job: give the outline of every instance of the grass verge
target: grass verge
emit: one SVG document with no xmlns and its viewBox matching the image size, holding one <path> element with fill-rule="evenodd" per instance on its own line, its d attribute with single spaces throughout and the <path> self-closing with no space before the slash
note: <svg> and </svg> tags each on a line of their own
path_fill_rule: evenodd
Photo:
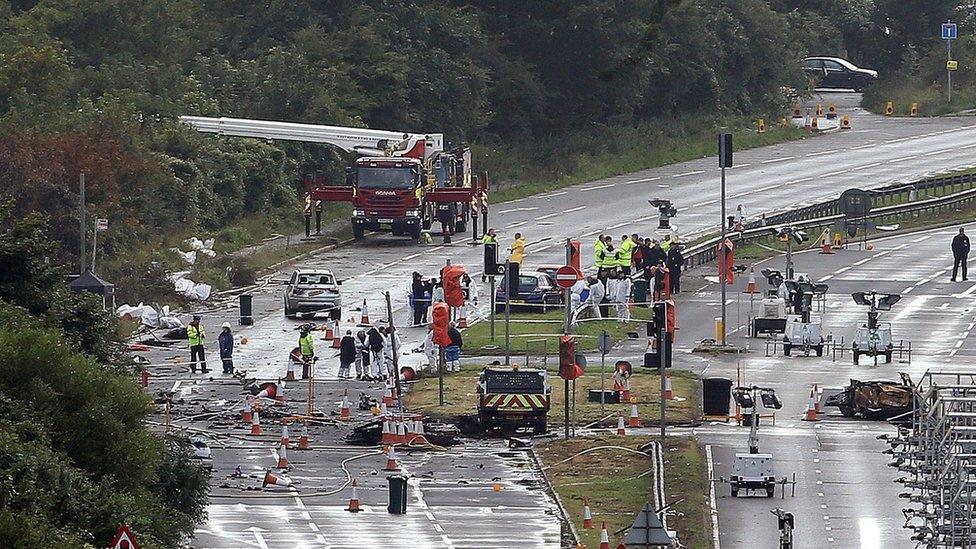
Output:
<svg viewBox="0 0 976 549">
<path fill-rule="evenodd" d="M 525 354 L 527 347 L 537 351 L 542 349 L 542 341 L 545 341 L 545 349 L 552 353 L 557 352 L 565 316 L 564 309 L 546 312 L 547 313 L 511 313 L 510 318 L 510 342 L 512 354 Z M 464 332 L 465 353 L 470 356 L 497 356 L 504 353 L 504 313 L 495 313 L 495 337 L 493 341 L 490 336 L 490 321 L 484 321 L 474 324 Z M 613 320 L 599 321 L 583 321 L 577 325 L 577 350 L 590 351 L 597 349 L 597 338 L 604 329 L 617 342 L 628 338 L 628 332 L 642 333 L 644 326 L 642 322 L 621 323 Z M 633 307 L 632 318 L 643 320 L 650 318 L 649 308 Z"/>
<path fill-rule="evenodd" d="M 407 407 L 435 417 L 446 418 L 477 415 L 477 378 L 483 367 L 477 366 L 466 366 L 459 373 L 446 374 L 444 384 L 445 406 L 438 406 L 438 378 L 426 377 L 410 385 L 404 401 Z M 576 413 L 578 425 L 585 425 L 609 416 L 604 422 L 606 426 L 615 426 L 617 415 L 621 414 L 627 419 L 630 414 L 630 404 L 606 404 L 603 413 L 599 402 L 587 402 L 587 394 L 590 389 L 599 389 L 601 385 L 599 363 L 592 360 L 584 376 L 576 380 Z M 700 417 L 699 384 L 698 377 L 689 372 L 673 370 L 672 381 L 675 394 L 683 400 L 670 400 L 665 407 L 668 424 L 686 424 L 696 420 Z M 637 400 L 639 417 L 644 424 L 659 424 L 660 377 L 640 368 L 635 368 L 631 381 L 631 393 Z M 558 368 L 549 367 L 552 390 L 548 420 L 551 428 L 562 427 L 565 412 L 563 382 L 558 376 Z M 606 389 L 611 389 L 613 385 L 611 377 L 614 365 L 607 363 Z"/>
<path fill-rule="evenodd" d="M 606 445 L 615 445 L 635 449 L 654 439 L 644 436 L 608 436 L 554 441 L 539 447 L 538 454 L 543 464 L 552 464 L 545 472 L 587 547 L 599 547 L 600 523 L 606 521 L 612 548 L 622 541 L 624 533 L 613 534 L 631 525 L 643 504 L 652 500 L 652 474 L 645 474 L 652 466 L 650 458 L 619 450 L 597 450 L 564 463 L 559 462 L 584 450 Z M 669 437 L 664 444 L 666 503 L 672 504 L 674 513 L 668 517 L 668 528 L 677 531 L 679 541 L 687 548 L 706 549 L 711 546 L 711 523 L 708 500 L 708 482 L 707 469 L 702 452 L 695 439 L 687 437 Z M 595 529 L 582 529 L 583 497 L 590 504 Z"/>
</svg>

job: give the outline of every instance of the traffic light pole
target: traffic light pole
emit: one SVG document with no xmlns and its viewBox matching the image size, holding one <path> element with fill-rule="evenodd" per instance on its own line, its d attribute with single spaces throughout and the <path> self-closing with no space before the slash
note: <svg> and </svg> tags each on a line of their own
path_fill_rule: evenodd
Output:
<svg viewBox="0 0 976 549">
<path fill-rule="evenodd" d="M 570 381 L 564 378 L 564 434 L 567 441 L 570 437 Z M 564 334 L 569 335 L 571 331 L 571 316 L 570 289 L 564 290 L 565 310 Z M 571 242 L 568 237 L 566 240 L 566 265 L 569 265 L 571 261 Z M 575 390 L 573 394 L 575 397 Z"/>
<path fill-rule="evenodd" d="M 510 261 L 506 259 L 505 266 L 505 285 L 506 291 L 505 320 L 505 364 L 506 366 L 510 365 L 510 307 L 512 298 L 510 274 Z"/>
<path fill-rule="evenodd" d="M 495 276 L 489 276 L 490 290 L 490 306 L 489 319 L 490 341 L 494 342 L 495 338 L 495 313 L 496 303 Z"/>
<path fill-rule="evenodd" d="M 723 164 L 721 168 L 721 237 L 720 242 L 721 256 L 719 259 L 719 265 L 723 267 L 719 275 L 721 286 L 721 321 L 722 325 L 720 342 L 722 346 L 726 346 L 726 294 L 727 290 L 726 278 L 726 274 L 728 270 L 726 250 L 725 247 L 727 222 L 726 215 L 726 170 Z M 663 418 L 662 420 L 662 438 L 663 436 Z M 662 419 L 663 417 L 663 405 L 662 407 Z M 663 389 L 662 391 L 662 402 L 663 400 Z M 663 377 L 662 379 L 662 388 L 663 386 Z"/>
<path fill-rule="evenodd" d="M 402 395 L 398 362 L 399 349 L 397 343 L 397 339 L 390 293 L 385 291 L 385 295 L 388 318 L 388 324 L 390 331 L 390 338 L 392 350 L 392 359 L 396 392 L 399 401 L 400 395 Z M 443 383 L 441 379 L 440 387 L 441 405 L 443 405 Z"/>
</svg>

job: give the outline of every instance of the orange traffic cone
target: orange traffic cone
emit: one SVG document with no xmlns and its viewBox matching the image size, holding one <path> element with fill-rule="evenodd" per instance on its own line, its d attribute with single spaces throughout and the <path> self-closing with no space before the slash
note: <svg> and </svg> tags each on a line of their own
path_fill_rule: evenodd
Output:
<svg viewBox="0 0 976 549">
<path fill-rule="evenodd" d="M 289 433 L 289 428 L 287 422 L 282 422 L 282 426 L 281 443 L 282 446 L 286 447 L 290 444 Z"/>
<path fill-rule="evenodd" d="M 278 380 L 278 386 L 274 394 L 275 404 L 279 406 L 284 405 L 285 401 L 285 397 L 284 393 L 285 385 L 280 377 Z"/>
<path fill-rule="evenodd" d="M 246 404 L 242 410 L 242 421 L 246 423 L 252 422 L 252 408 L 251 404 Z"/>
<path fill-rule="evenodd" d="M 386 471 L 399 471 L 399 466 L 396 459 L 394 446 L 389 446 L 387 449 L 387 463 L 384 469 Z"/>
<path fill-rule="evenodd" d="M 287 478 L 278 474 L 276 474 L 269 470 L 264 477 L 262 487 L 265 488 L 269 486 L 285 486 L 287 487 L 292 485 L 292 482 Z"/>
<path fill-rule="evenodd" d="M 255 397 L 257 399 L 266 398 L 271 399 L 275 399 L 278 392 L 278 386 L 273 383 L 269 383 L 266 387 L 259 392 Z"/>
<path fill-rule="evenodd" d="M 631 395 L 631 391 L 629 377 L 624 377 L 622 382 L 623 388 L 621 396 L 624 402 L 631 401 L 632 399 Z"/>
<path fill-rule="evenodd" d="M 665 386 L 665 391 L 664 395 L 666 400 L 674 400 L 674 395 L 672 383 L 671 376 L 668 371 L 665 375 L 665 381 L 664 388 Z"/>
<path fill-rule="evenodd" d="M 335 336 L 332 340 L 331 344 L 331 348 L 336 349 L 341 348 L 341 337 L 339 334 L 339 322 L 338 320 L 334 322 L 336 326 L 335 331 Z"/>
<path fill-rule="evenodd" d="M 834 254 L 830 242 L 829 238 L 829 234 L 825 233 L 822 239 L 822 242 L 820 254 Z"/>
<path fill-rule="evenodd" d="M 344 391 L 342 406 L 340 412 L 339 421 L 350 421 L 351 418 L 348 398 L 347 391 Z"/>
<path fill-rule="evenodd" d="M 384 392 L 384 395 L 382 401 L 387 407 L 393 406 L 393 399 L 392 390 L 387 386 Z"/>
<path fill-rule="evenodd" d="M 464 329 L 468 328 L 468 322 L 466 316 L 466 306 L 461 306 L 459 309 L 459 316 L 457 324 L 457 329 Z"/>
<path fill-rule="evenodd" d="M 601 528 L 600 538 L 600 542 L 599 549 L 610 549 L 609 542 L 609 537 L 605 521 L 603 521 Z"/>
<path fill-rule="evenodd" d="M 405 444 L 407 439 L 406 435 L 406 431 L 405 422 L 401 419 L 395 422 L 395 440 L 394 438 L 396 444 Z"/>
<path fill-rule="evenodd" d="M 425 440 L 425 433 L 423 420 L 422 416 L 417 415 L 419 416 L 415 416 L 415 439 Z"/>
<path fill-rule="evenodd" d="M 818 130 L 819 128 L 818 121 L 818 117 L 814 116 L 816 117 L 812 117 L 810 129 L 813 130 Z"/>
<path fill-rule="evenodd" d="M 364 298 L 361 313 L 361 318 L 358 326 L 363 327 L 367 327 L 371 326 L 369 319 L 368 306 L 366 301 Z"/>
<path fill-rule="evenodd" d="M 641 427 L 638 413 L 638 409 L 636 399 L 631 399 L 631 409 L 629 421 L 629 427 L 633 428 L 637 428 Z"/>
<path fill-rule="evenodd" d="M 309 449 L 310 446 L 309 441 L 307 425 L 307 422 L 304 422 L 302 428 L 301 434 L 299 439 L 298 448 L 304 450 Z"/>
<path fill-rule="evenodd" d="M 819 421 L 815 407 L 813 393 L 811 390 L 811 394 L 807 404 L 806 412 L 802 420 L 812 422 Z"/>
<path fill-rule="evenodd" d="M 594 529 L 593 521 L 590 508 L 586 499 L 584 497 L 583 518 L 583 529 Z"/>
<path fill-rule="evenodd" d="M 618 416 L 617 431 L 617 436 L 626 436 L 626 428 L 624 419 L 622 414 Z"/>
<path fill-rule="evenodd" d="M 277 468 L 284 469 L 289 467 L 289 464 L 287 456 L 287 448 L 283 443 L 279 449 L 279 454 Z"/>
<path fill-rule="evenodd" d="M 820 398 L 820 391 L 817 384 L 815 384 L 812 393 L 814 404 L 814 409 L 817 414 L 821 413 Z"/>
<path fill-rule="evenodd" d="M 250 435 L 262 435 L 262 429 L 260 423 L 259 413 L 256 409 L 252 413 L 252 417 Z"/>
<path fill-rule="evenodd" d="M 289 359 L 287 369 L 286 375 L 284 380 L 289 381 L 298 381 L 295 374 L 294 365 L 295 367 L 294 361 Z"/>
<path fill-rule="evenodd" d="M 350 512 L 357 512 L 361 511 L 359 503 L 357 481 L 354 477 L 352 480 L 352 494 L 350 499 L 349 504 L 346 510 Z"/>
<path fill-rule="evenodd" d="M 754 271 L 754 267 L 750 267 L 750 272 L 746 288 L 744 292 L 748 294 L 753 294 L 758 293 L 757 285 Z"/>
<path fill-rule="evenodd" d="M 335 321 L 328 321 L 326 325 L 326 332 L 323 339 L 331 341 L 331 340 L 335 339 L 335 329 L 334 327 Z"/>
</svg>

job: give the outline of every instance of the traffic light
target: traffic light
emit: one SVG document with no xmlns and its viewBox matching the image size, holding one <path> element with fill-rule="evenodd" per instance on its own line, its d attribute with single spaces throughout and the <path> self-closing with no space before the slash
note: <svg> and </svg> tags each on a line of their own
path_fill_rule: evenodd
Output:
<svg viewBox="0 0 976 549">
<path fill-rule="evenodd" d="M 438 302 L 433 304 L 432 310 L 433 330 L 433 339 L 434 343 L 442 347 L 450 346 L 451 342 L 448 332 L 450 319 L 450 313 L 448 304 L 444 302 Z"/>
<path fill-rule="evenodd" d="M 484 274 L 487 276 L 499 276 L 504 275 L 504 265 L 498 263 L 498 243 L 484 243 Z"/>
<path fill-rule="evenodd" d="M 571 336 L 564 335 L 560 338 L 559 351 L 559 376 L 565 380 L 573 380 L 583 375 L 583 371 L 577 364 L 575 346 L 575 339 Z"/>
<path fill-rule="evenodd" d="M 464 305 L 464 290 L 461 282 L 461 278 L 465 273 L 464 267 L 459 265 L 445 266 L 441 272 L 442 282 L 444 290 L 446 303 L 452 307 L 460 307 Z"/>
<path fill-rule="evenodd" d="M 657 332 L 659 333 L 666 331 L 666 304 L 660 301 L 654 303 L 652 307 L 652 321 Z"/>
</svg>

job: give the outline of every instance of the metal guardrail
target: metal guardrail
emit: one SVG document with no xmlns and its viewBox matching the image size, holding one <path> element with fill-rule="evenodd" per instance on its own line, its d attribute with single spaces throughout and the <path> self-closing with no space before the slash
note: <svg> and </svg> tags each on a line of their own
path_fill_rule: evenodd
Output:
<svg viewBox="0 0 976 549">
<path fill-rule="evenodd" d="M 727 237 L 737 244 L 747 243 L 772 236 L 772 228 L 789 224 L 800 229 L 811 229 L 831 225 L 846 217 L 840 212 L 838 198 L 766 217 L 761 220 L 748 223 L 743 231 L 728 232 Z M 909 213 L 918 214 L 933 211 L 939 212 L 947 207 L 976 202 L 976 186 L 945 196 L 912 201 L 875 208 L 865 218 L 874 220 L 899 217 Z M 912 184 L 903 184 L 879 188 L 872 191 L 875 197 L 885 201 L 907 200 L 912 191 L 963 189 L 976 183 L 976 173 L 923 179 Z M 692 246 L 685 253 L 685 268 L 695 267 L 715 260 L 720 236 L 716 236 Z"/>
</svg>

